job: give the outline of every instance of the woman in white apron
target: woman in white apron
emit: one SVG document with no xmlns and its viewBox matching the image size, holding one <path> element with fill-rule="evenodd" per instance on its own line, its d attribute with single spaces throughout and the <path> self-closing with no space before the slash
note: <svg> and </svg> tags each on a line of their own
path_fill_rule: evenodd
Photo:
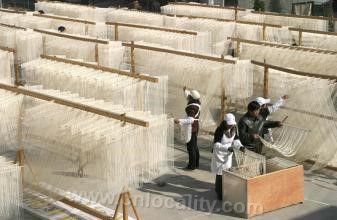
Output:
<svg viewBox="0 0 337 220">
<path fill-rule="evenodd" d="M 225 115 L 224 120 L 216 130 L 214 137 L 214 143 L 212 159 L 211 166 L 211 171 L 216 174 L 215 186 L 215 190 L 217 194 L 219 200 L 222 200 L 222 171 L 232 167 L 233 148 L 239 149 L 245 151 L 243 146 L 238 138 L 235 125 L 236 125 L 235 116 L 230 113 Z"/>
</svg>

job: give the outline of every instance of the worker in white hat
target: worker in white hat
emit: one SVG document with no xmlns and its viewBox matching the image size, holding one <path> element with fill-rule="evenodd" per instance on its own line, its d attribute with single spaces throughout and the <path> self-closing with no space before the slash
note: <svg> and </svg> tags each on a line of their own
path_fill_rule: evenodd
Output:
<svg viewBox="0 0 337 220">
<path fill-rule="evenodd" d="M 215 190 L 220 201 L 222 198 L 222 171 L 232 167 L 233 148 L 244 151 L 244 147 L 241 143 L 237 135 L 236 129 L 236 125 L 235 116 L 230 113 L 226 114 L 224 119 L 218 128 L 216 129 L 214 137 L 214 143 L 212 159 L 211 166 L 211 171 L 216 174 L 215 186 Z"/>
<path fill-rule="evenodd" d="M 260 113 L 264 120 L 268 120 L 269 115 L 275 112 L 283 105 L 284 105 L 285 101 L 289 98 L 288 95 L 283 95 L 283 96 L 279 98 L 276 102 L 273 103 L 272 104 L 270 99 L 266 99 L 262 97 L 257 97 L 256 100 L 259 104 L 261 106 Z M 272 131 L 270 128 L 268 129 L 264 129 L 263 134 L 264 139 L 273 142 Z"/>
<path fill-rule="evenodd" d="M 185 140 L 189 157 L 189 161 L 187 166 L 185 169 L 189 170 L 193 170 L 199 167 L 199 160 L 200 156 L 198 147 L 197 143 L 197 139 L 199 128 L 199 120 L 201 105 L 199 92 L 196 90 L 189 90 L 184 87 L 183 90 L 186 98 L 188 102 L 185 111 L 188 117 L 184 119 L 176 119 L 175 122 L 183 127 L 183 131 L 185 131 Z"/>
</svg>

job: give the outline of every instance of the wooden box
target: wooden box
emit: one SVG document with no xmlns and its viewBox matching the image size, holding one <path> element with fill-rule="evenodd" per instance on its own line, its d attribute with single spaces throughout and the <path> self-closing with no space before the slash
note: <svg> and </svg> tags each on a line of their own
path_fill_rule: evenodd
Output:
<svg viewBox="0 0 337 220">
<path fill-rule="evenodd" d="M 273 158 L 266 161 L 266 174 L 265 174 L 251 178 L 245 178 L 231 171 L 223 171 L 223 208 L 225 212 L 230 211 L 235 213 L 239 216 L 246 218 L 248 218 L 278 209 L 288 206 L 300 203 L 304 201 L 304 173 L 303 166 L 280 158 Z"/>
</svg>

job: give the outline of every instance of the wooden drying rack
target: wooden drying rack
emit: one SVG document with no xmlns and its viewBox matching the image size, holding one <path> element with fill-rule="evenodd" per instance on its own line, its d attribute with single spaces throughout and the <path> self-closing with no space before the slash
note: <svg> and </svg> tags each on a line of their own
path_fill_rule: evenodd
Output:
<svg viewBox="0 0 337 220">
<path fill-rule="evenodd" d="M 114 119 L 121 121 L 125 123 L 128 123 L 144 127 L 148 127 L 149 126 L 149 122 L 141 120 L 136 118 L 130 117 L 125 114 L 120 114 L 90 106 L 88 105 L 82 104 L 64 99 L 41 93 L 27 89 L 19 87 L 4 84 L 0 83 L 0 89 L 2 89 L 13 92 L 18 94 L 22 94 L 28 96 L 46 101 L 51 102 L 69 107 L 92 113 L 95 114 Z"/>
<path fill-rule="evenodd" d="M 150 82 L 155 83 L 159 82 L 159 79 L 155 77 L 145 75 L 137 73 L 133 74 L 127 71 L 106 67 L 101 66 L 78 61 L 61 58 L 57 57 L 58 56 L 41 55 L 41 58 L 69 64 L 82 66 L 85 67 L 103 71 L 121 75 L 146 81 Z"/>
<path fill-rule="evenodd" d="M 191 4 L 183 2 L 169 2 L 169 5 L 183 5 L 195 7 L 202 7 L 209 8 L 226 9 L 231 10 L 246 11 L 246 9 L 245 8 L 233 7 L 226 7 L 215 5 L 199 4 Z"/>
<path fill-rule="evenodd" d="M 74 102 L 44 94 L 38 92 L 32 91 L 26 89 L 0 83 L 0 89 L 2 89 L 16 93 L 47 101 L 66 106 L 81 110 L 99 115 L 106 117 L 115 119 L 120 120 L 126 123 L 134 124 L 139 126 L 148 127 L 149 123 L 141 120 L 122 115 L 111 112 L 86 105 Z M 123 200 L 123 220 L 128 220 L 128 199 L 138 220 L 140 219 L 131 197 L 130 193 L 128 191 L 120 194 L 116 209 L 113 217 L 104 214 L 84 205 L 71 200 L 63 196 L 60 201 L 66 204 L 99 218 L 112 220 L 113 219 L 117 219 L 117 217 L 121 200 Z M 15 163 L 19 162 L 19 165 L 23 168 L 25 161 L 25 157 L 24 150 L 22 146 L 20 146 L 16 154 L 16 158 Z M 35 175 L 32 169 L 27 162 L 28 167 L 34 176 Z"/>
<path fill-rule="evenodd" d="M 99 44 L 109 44 L 109 41 L 107 40 L 103 40 L 91 38 L 79 36 L 76 36 L 68 34 L 59 33 L 50 31 L 36 29 L 32 29 L 36 32 L 44 34 L 51 35 L 53 36 L 66 38 L 75 40 L 84 41 L 86 42 L 95 43 L 95 62 L 99 63 L 98 45 Z M 42 43 L 44 44 L 44 42 Z M 43 46 L 44 49 L 44 45 Z"/>
<path fill-rule="evenodd" d="M 337 18 L 331 17 L 312 16 L 297 15 L 289 14 L 279 13 L 267 12 L 263 12 L 253 11 L 250 13 L 258 14 L 267 15 L 283 17 L 287 17 L 300 18 L 310 19 L 321 20 L 332 20 L 337 21 Z"/>
<path fill-rule="evenodd" d="M 14 54 L 14 63 L 15 79 L 15 84 L 18 85 L 21 83 L 19 79 L 20 79 L 19 75 L 20 71 L 20 66 L 16 58 L 17 52 L 16 50 L 12 48 L 4 47 L 0 46 L 0 50 L 6 51 L 10 52 Z"/>
<path fill-rule="evenodd" d="M 335 55 L 337 54 L 337 51 L 334 51 L 322 49 L 318 49 L 306 47 L 292 46 L 276 43 L 264 42 L 251 40 L 247 40 L 245 39 L 228 37 L 227 39 L 229 39 L 237 42 L 236 47 L 236 55 L 239 56 L 240 54 L 240 43 L 246 43 L 250 44 L 266 46 L 280 48 L 288 49 L 293 50 L 299 50 L 311 52 L 326 54 L 330 54 Z"/>
<path fill-rule="evenodd" d="M 19 14 L 26 14 L 26 12 L 24 11 L 13 10 L 7 9 L 0 9 L 0 12 L 14 13 Z"/>
<path fill-rule="evenodd" d="M 131 65 L 135 67 L 134 56 L 134 50 L 135 48 L 140 49 L 154 51 L 158 52 L 167 53 L 183 56 L 189 57 L 206 60 L 218 62 L 222 63 L 235 64 L 236 64 L 236 61 L 234 60 L 225 59 L 223 55 L 220 58 L 216 57 L 199 54 L 181 51 L 161 48 L 143 45 L 135 44 L 132 41 L 130 45 L 130 43 L 122 43 L 123 46 L 130 47 L 131 49 Z M 221 118 L 221 121 L 225 114 L 225 108 L 227 99 L 226 97 L 225 90 L 222 86 L 221 99 L 221 109 L 220 120 Z"/>
<path fill-rule="evenodd" d="M 115 40 L 117 40 L 119 39 L 118 34 L 118 27 L 129 27 L 133 28 L 146 29 L 159 31 L 175 33 L 181 34 L 192 35 L 197 35 L 197 32 L 190 31 L 184 30 L 180 30 L 176 29 L 159 27 L 144 25 L 135 24 L 129 23 L 111 22 L 107 22 L 104 24 L 109 25 L 113 25 L 114 27 Z"/>
</svg>

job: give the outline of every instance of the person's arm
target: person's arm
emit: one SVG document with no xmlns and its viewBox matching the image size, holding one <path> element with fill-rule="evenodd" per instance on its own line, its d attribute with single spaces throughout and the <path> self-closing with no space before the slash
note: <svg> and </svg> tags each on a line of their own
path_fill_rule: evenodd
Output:
<svg viewBox="0 0 337 220">
<path fill-rule="evenodd" d="M 271 128 L 280 127 L 282 126 L 282 122 L 280 121 L 271 121 L 267 120 L 269 121 L 265 121 L 264 126 L 264 128 Z"/>
<path fill-rule="evenodd" d="M 281 97 L 274 103 L 273 104 L 272 106 L 268 106 L 269 113 L 273 113 L 277 111 L 282 105 L 284 105 L 286 99 L 288 99 L 288 97 L 289 96 L 285 95 Z"/>
<path fill-rule="evenodd" d="M 180 126 L 189 125 L 187 124 L 192 124 L 193 123 L 195 119 L 192 117 L 186 117 L 188 118 L 180 119 L 176 120 L 176 121 Z"/>
<path fill-rule="evenodd" d="M 220 142 L 216 142 L 214 145 L 214 150 L 219 151 L 228 152 L 231 147 L 226 147 L 226 145 L 222 145 Z"/>
<path fill-rule="evenodd" d="M 191 96 L 191 94 L 190 90 L 186 89 L 186 87 L 183 88 L 183 89 L 186 100 L 190 94 Z"/>
<path fill-rule="evenodd" d="M 242 150 L 241 149 L 243 146 L 240 140 L 238 139 L 237 139 L 233 141 L 232 146 L 234 148 L 238 150 Z"/>
</svg>

